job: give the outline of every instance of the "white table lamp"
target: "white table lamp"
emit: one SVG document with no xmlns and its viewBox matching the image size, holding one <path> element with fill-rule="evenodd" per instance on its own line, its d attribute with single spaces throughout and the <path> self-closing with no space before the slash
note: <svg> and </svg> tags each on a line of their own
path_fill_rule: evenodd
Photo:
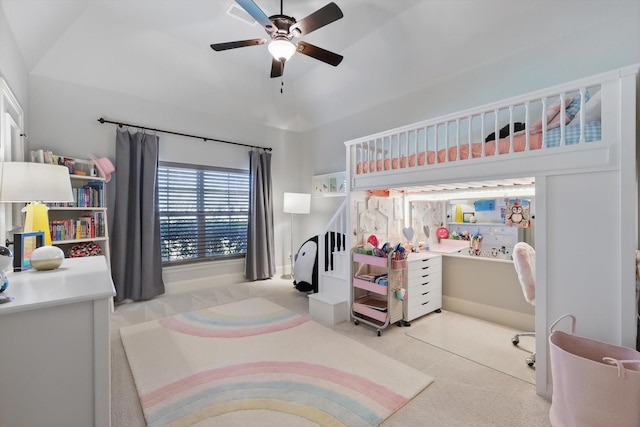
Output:
<svg viewBox="0 0 640 427">
<path fill-rule="evenodd" d="M 294 278 L 293 269 L 294 265 L 293 248 L 293 226 L 294 214 L 309 214 L 310 212 L 311 194 L 303 193 L 290 193 L 284 192 L 283 213 L 291 213 L 291 229 L 290 234 L 291 244 L 290 248 L 291 274 L 282 276 L 286 278 Z"/>
<path fill-rule="evenodd" d="M 45 245 L 51 245 L 51 237 L 48 216 L 47 207 L 40 202 L 74 202 L 68 167 L 60 165 L 22 162 L 2 162 L 0 166 L 0 202 L 15 203 L 27 203 L 24 228 L 24 232 L 41 231 L 45 234 Z"/>
</svg>

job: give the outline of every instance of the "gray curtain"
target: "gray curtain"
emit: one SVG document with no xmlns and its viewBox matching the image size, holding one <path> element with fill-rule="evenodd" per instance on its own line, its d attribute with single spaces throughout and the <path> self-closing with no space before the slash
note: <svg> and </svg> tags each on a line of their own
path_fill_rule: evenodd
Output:
<svg viewBox="0 0 640 427">
<path fill-rule="evenodd" d="M 118 129 L 116 140 L 116 169 L 117 173 L 115 197 L 115 211 L 111 244 L 112 274 L 117 294 L 116 301 L 120 302 L 126 299 L 137 301 L 150 299 L 164 293 L 164 286 L 162 272 L 160 229 L 156 177 L 158 165 L 159 139 L 156 135 L 150 135 L 143 132 L 132 133 L 127 130 Z"/>
<path fill-rule="evenodd" d="M 249 219 L 247 234 L 247 248 L 245 268 L 245 277 L 249 280 L 259 280 L 271 278 L 276 273 L 275 262 L 274 229 L 271 169 L 271 153 L 252 150 L 250 154 L 250 196 Z"/>
</svg>

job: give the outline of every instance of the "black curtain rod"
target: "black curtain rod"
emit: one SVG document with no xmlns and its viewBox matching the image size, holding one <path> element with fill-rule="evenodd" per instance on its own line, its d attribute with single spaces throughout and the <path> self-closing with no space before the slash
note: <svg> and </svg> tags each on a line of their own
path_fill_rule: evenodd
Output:
<svg viewBox="0 0 640 427">
<path fill-rule="evenodd" d="M 104 123 L 115 124 L 121 127 L 125 126 L 135 128 L 157 132 L 158 132 L 199 139 L 203 140 L 204 142 L 211 141 L 242 146 L 246 147 L 259 149 L 267 151 L 272 151 L 272 147 L 263 147 L 229 141 L 206 137 L 199 136 L 177 132 L 158 129 L 137 125 L 130 124 L 122 122 L 117 122 L 105 119 L 101 117 L 97 120 L 101 123 L 104 124 Z"/>
</svg>

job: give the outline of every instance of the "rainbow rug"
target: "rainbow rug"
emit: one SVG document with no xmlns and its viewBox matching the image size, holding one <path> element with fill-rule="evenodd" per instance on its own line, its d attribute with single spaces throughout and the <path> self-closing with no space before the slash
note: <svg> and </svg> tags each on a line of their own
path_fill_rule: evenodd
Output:
<svg viewBox="0 0 640 427">
<path fill-rule="evenodd" d="M 376 426 L 434 381 L 431 377 L 313 321 L 261 298 L 255 298 L 177 315 L 122 328 L 120 332 L 146 420 L 149 426 L 314 426 Z"/>
</svg>

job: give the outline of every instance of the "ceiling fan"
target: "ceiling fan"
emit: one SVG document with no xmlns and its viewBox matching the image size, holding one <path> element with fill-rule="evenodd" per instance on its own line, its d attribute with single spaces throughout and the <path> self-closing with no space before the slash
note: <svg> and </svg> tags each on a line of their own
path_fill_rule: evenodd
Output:
<svg viewBox="0 0 640 427">
<path fill-rule="evenodd" d="M 337 5 L 332 2 L 321 8 L 299 21 L 292 17 L 283 14 L 283 0 L 280 3 L 280 14 L 268 17 L 252 0 L 234 0 L 263 27 L 271 39 L 268 46 L 269 51 L 272 55 L 271 78 L 282 77 L 285 63 L 296 51 L 336 67 L 342 61 L 343 56 L 318 47 L 304 41 L 292 42 L 294 38 L 308 34 L 343 17 L 343 13 Z M 219 51 L 250 46 L 261 45 L 267 43 L 266 39 L 257 38 L 246 40 L 211 44 L 212 50 Z"/>
</svg>

